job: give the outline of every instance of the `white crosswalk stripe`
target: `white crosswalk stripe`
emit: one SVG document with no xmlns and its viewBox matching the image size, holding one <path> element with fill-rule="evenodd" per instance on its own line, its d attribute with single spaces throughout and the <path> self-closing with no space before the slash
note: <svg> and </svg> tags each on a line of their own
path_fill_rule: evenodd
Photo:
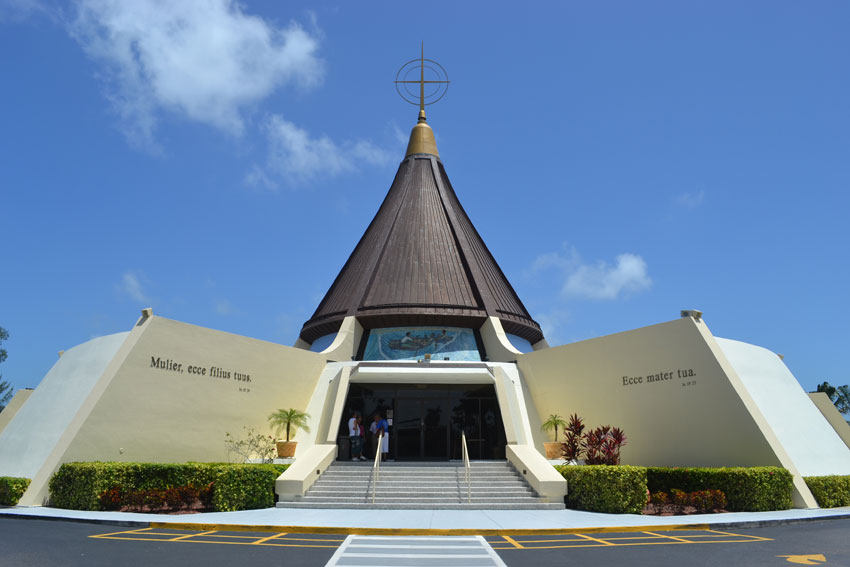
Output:
<svg viewBox="0 0 850 567">
<path fill-rule="evenodd" d="M 367 536 L 349 535 L 328 562 L 325 567 L 426 567 L 430 566 L 451 567 L 506 567 L 505 564 L 483 537 L 479 536 Z"/>
</svg>

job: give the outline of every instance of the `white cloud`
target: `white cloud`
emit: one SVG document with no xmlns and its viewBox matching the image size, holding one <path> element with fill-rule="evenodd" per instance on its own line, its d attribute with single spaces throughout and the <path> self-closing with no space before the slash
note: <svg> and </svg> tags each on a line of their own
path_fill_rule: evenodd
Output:
<svg viewBox="0 0 850 567">
<path fill-rule="evenodd" d="M 704 193 L 703 189 L 698 191 L 691 192 L 687 192 L 674 196 L 674 202 L 675 204 L 689 210 L 695 209 L 703 203 L 704 197 Z"/>
<path fill-rule="evenodd" d="M 318 34 L 309 32 L 293 21 L 281 28 L 256 16 L 245 14 L 241 5 L 233 0 L 79 0 L 76 5 L 76 17 L 70 25 L 70 32 L 91 58 L 103 66 L 102 76 L 107 86 L 107 96 L 121 119 L 125 133 L 131 141 L 144 147 L 156 147 L 153 136 L 159 112 L 165 110 L 237 135 L 244 129 L 243 112 L 283 85 L 311 88 L 323 81 L 323 64 L 317 56 Z"/>
<path fill-rule="evenodd" d="M 542 333 L 550 345 L 560 344 L 561 334 L 561 330 L 565 324 L 569 321 L 570 317 L 569 313 L 564 310 L 555 310 L 546 312 L 539 312 L 535 314 L 535 319 L 540 325 Z"/>
<path fill-rule="evenodd" d="M 534 260 L 529 272 L 536 276 L 545 270 L 554 269 L 564 278 L 560 294 L 567 296 L 612 300 L 629 293 L 635 293 L 649 289 L 652 283 L 646 262 L 638 254 L 624 253 L 617 256 L 613 265 L 601 260 L 591 264 L 585 263 L 576 249 L 571 246 L 564 245 L 563 251 L 541 254 Z"/>
<path fill-rule="evenodd" d="M 272 114 L 266 120 L 264 126 L 267 138 L 268 154 L 265 166 L 254 166 L 246 176 L 246 182 L 250 185 L 260 185 L 269 188 L 277 187 L 279 181 L 285 181 L 291 184 L 303 183 L 319 176 L 331 177 L 343 173 L 358 170 L 358 164 L 377 165 L 385 165 L 392 159 L 390 153 L 368 141 L 358 140 L 338 144 L 326 136 L 313 137 L 309 132 L 286 120 L 282 116 Z"/>
<path fill-rule="evenodd" d="M 652 281 L 648 274 L 647 264 L 640 256 L 628 253 L 617 255 L 615 265 L 610 265 L 604 261 L 600 261 L 592 265 L 581 265 L 568 276 L 563 288 L 564 294 L 599 299 L 615 299 L 622 294 L 641 291 L 651 288 Z"/>
<path fill-rule="evenodd" d="M 223 315 L 227 315 L 231 314 L 233 310 L 230 302 L 225 299 L 220 299 L 215 301 L 215 310 L 217 314 Z"/>
<path fill-rule="evenodd" d="M 129 271 L 123 274 L 121 281 L 117 286 L 118 291 L 129 297 L 136 302 L 149 303 L 150 299 L 144 290 L 141 280 L 142 278 L 136 273 Z"/>
<path fill-rule="evenodd" d="M 545 253 L 537 256 L 531 266 L 531 273 L 536 274 L 549 268 L 557 268 L 564 271 L 569 270 L 581 261 L 576 248 L 565 245 L 563 252 L 555 252 Z"/>
<path fill-rule="evenodd" d="M 410 134 L 405 132 L 399 127 L 397 123 L 394 122 L 391 124 L 392 128 L 392 133 L 393 137 L 397 143 L 400 148 L 406 148 L 409 141 Z"/>
</svg>

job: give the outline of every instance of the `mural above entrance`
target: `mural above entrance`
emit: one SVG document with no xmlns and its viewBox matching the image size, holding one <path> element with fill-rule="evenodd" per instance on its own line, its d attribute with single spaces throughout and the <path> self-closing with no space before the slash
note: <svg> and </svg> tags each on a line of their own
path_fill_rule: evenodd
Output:
<svg viewBox="0 0 850 567">
<path fill-rule="evenodd" d="M 429 353 L 435 360 L 449 359 L 455 361 L 481 361 L 480 355 L 473 331 L 469 329 L 453 327 L 394 327 L 396 328 L 374 329 L 370 331 L 362 360 L 419 360 Z"/>
</svg>

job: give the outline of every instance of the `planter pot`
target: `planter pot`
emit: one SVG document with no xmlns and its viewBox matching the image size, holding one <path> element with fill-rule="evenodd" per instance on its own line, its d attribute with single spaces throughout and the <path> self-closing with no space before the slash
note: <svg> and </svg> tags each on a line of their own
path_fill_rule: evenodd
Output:
<svg viewBox="0 0 850 567">
<path fill-rule="evenodd" d="M 562 450 L 562 442 L 544 442 L 544 446 L 546 457 L 548 460 L 560 459 L 563 457 Z"/>
<path fill-rule="evenodd" d="M 277 454 L 281 458 L 290 458 L 294 457 L 296 448 L 297 442 L 293 441 L 276 441 Z"/>
</svg>

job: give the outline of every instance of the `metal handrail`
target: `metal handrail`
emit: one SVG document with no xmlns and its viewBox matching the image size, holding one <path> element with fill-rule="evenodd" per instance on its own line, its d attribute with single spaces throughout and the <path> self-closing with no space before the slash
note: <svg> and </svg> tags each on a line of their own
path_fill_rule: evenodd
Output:
<svg viewBox="0 0 850 567">
<path fill-rule="evenodd" d="M 372 504 L 375 504 L 376 490 L 380 470 L 382 442 L 382 438 L 384 433 L 383 430 L 380 430 L 376 448 L 376 453 L 373 465 L 372 476 Z"/>
<path fill-rule="evenodd" d="M 462 431 L 462 453 L 465 470 L 465 474 L 467 486 L 467 491 L 468 503 L 471 504 L 471 493 L 470 470 L 470 463 L 466 441 L 465 432 Z"/>
</svg>

